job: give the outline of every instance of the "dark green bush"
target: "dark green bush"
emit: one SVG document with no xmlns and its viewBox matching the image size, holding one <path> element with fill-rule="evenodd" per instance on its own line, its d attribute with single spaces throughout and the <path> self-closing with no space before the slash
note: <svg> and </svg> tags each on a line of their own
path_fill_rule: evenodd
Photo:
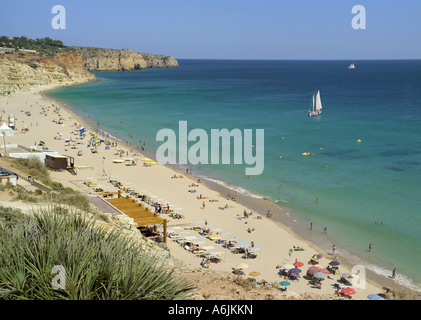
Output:
<svg viewBox="0 0 421 320">
<path fill-rule="evenodd" d="M 187 299 L 192 292 L 193 287 L 175 276 L 172 270 L 168 269 L 159 258 L 155 256 L 143 246 L 117 232 L 94 226 L 94 222 L 72 212 L 63 213 L 51 208 L 29 216 L 24 223 L 18 219 L 15 225 L 0 226 L 0 299 L 11 300 L 116 300 L 158 300 Z M 52 272 L 54 266 L 61 266 L 66 271 L 62 289 L 54 289 L 52 283 L 55 276 Z"/>
</svg>

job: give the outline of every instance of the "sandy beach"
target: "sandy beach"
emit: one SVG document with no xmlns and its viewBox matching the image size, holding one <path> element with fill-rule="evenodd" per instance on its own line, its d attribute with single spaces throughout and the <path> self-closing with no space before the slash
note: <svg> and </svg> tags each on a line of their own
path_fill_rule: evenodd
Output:
<svg viewBox="0 0 421 320">
<path fill-rule="evenodd" d="M 205 183 L 192 175 L 177 171 L 172 168 L 162 165 L 142 166 L 142 155 L 139 151 L 123 142 L 114 140 L 118 144 L 106 150 L 104 143 L 97 147 L 97 152 L 92 153 L 87 145 L 96 123 L 87 123 L 70 109 L 38 92 L 28 92 L 10 96 L 0 100 L 0 109 L 5 121 L 10 113 L 15 114 L 17 128 L 13 137 L 6 137 L 6 144 L 20 144 L 27 147 L 44 140 L 46 148 L 74 158 L 77 175 L 73 175 L 69 172 L 51 172 L 51 177 L 64 185 L 94 194 L 93 190 L 83 183 L 89 180 L 110 190 L 118 190 L 108 181 L 112 179 L 117 180 L 138 192 L 149 195 L 164 205 L 171 204 L 175 211 L 184 217 L 177 220 L 166 215 L 161 216 L 169 220 L 168 229 L 183 236 L 192 236 L 205 242 L 201 245 L 213 247 L 210 251 L 219 252 L 223 262 L 210 264 L 210 270 L 232 272 L 232 268 L 242 263 L 248 264 L 248 268 L 244 269 L 245 276 L 255 277 L 257 281 L 265 280 L 269 283 L 278 283 L 285 280 L 279 273 L 278 266 L 303 262 L 299 280 L 291 281 L 287 291 L 322 295 L 326 297 L 334 297 L 334 284 L 343 285 L 337 282 L 342 273 L 351 273 L 352 266 L 344 259 L 337 257 L 340 264 L 338 272 L 321 282 L 321 287 L 317 288 L 304 279 L 311 258 L 318 254 L 323 256 L 318 262 L 324 269 L 336 256 L 320 248 L 294 233 L 282 220 L 288 221 L 288 215 L 267 201 L 254 199 L 242 196 L 235 201 L 227 199 L 227 192 L 234 193 L 230 190 Z M 191 229 L 194 225 L 202 227 L 206 224 L 211 225 L 210 229 L 220 233 L 230 233 L 232 237 L 253 242 L 255 248 L 260 248 L 255 259 L 244 259 L 242 254 L 237 254 Z M 365 288 L 354 287 L 356 292 L 351 299 L 366 299 L 369 294 L 384 293 L 383 286 L 398 287 L 392 280 L 367 271 L 366 276 Z M 186 268 L 200 268 L 201 258 L 184 249 L 174 238 L 168 238 L 167 244 L 172 257 L 176 258 Z M 83 143 L 74 148 L 64 141 L 76 138 L 75 131 L 77 123 L 89 129 L 85 138 L 78 141 Z M 125 158 L 138 159 L 135 167 L 112 161 Z M 281 219 L 267 218 L 267 210 L 276 211 Z M 292 247 L 300 247 L 303 251 L 295 251 Z M 244 218 L 244 212 L 251 213 L 248 218 Z M 79 150 L 83 150 L 83 155 L 78 156 Z M 54 107 L 61 107 L 56 113 Z M 99 138 L 108 139 L 99 134 Z M 28 131 L 21 131 L 25 126 Z M 190 187 L 195 183 L 198 187 Z M 25 114 L 29 110 L 30 115 Z"/>
</svg>

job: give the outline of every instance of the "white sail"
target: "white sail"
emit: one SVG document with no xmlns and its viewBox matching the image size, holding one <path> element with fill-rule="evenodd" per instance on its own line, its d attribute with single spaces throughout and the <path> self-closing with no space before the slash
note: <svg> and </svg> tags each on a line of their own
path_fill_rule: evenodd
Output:
<svg viewBox="0 0 421 320">
<path fill-rule="evenodd" d="M 312 111 L 316 110 L 315 109 L 315 102 L 314 95 L 313 93 L 312 106 Z"/>
<path fill-rule="evenodd" d="M 321 98 L 320 95 L 320 91 L 318 91 L 316 95 L 316 105 L 315 109 L 317 110 L 321 110 L 322 108 Z"/>
</svg>

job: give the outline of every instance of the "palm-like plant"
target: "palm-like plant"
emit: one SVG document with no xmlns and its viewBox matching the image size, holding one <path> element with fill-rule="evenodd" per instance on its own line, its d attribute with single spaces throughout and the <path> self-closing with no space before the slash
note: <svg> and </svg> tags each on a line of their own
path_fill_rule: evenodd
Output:
<svg viewBox="0 0 421 320">
<path fill-rule="evenodd" d="M 156 300 L 187 299 L 192 292 L 193 286 L 177 278 L 161 259 L 139 242 L 122 235 L 117 231 L 95 225 L 95 221 L 85 218 L 71 210 L 59 211 L 55 205 L 24 218 L 21 223 L 9 224 L 0 224 L 0 299 L 33 299 L 52 300 L 56 299 L 83 300 L 106 300 L 137 299 Z M 51 282 L 55 276 L 52 272 L 54 266 L 62 266 L 65 271 L 65 282 L 61 289 L 54 289 Z"/>
</svg>

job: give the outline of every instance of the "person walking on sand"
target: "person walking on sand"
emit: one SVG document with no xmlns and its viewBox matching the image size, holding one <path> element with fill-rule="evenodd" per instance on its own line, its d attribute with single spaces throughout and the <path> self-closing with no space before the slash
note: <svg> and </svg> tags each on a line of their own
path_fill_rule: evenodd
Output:
<svg viewBox="0 0 421 320">
<path fill-rule="evenodd" d="M 336 254 L 335 253 L 336 246 L 334 245 L 333 244 L 332 251 L 332 255 Z"/>
<path fill-rule="evenodd" d="M 203 209 L 205 209 L 205 201 L 203 201 Z"/>
<path fill-rule="evenodd" d="M 394 268 L 392 272 L 392 279 L 395 279 L 396 275 L 396 268 Z"/>
</svg>

